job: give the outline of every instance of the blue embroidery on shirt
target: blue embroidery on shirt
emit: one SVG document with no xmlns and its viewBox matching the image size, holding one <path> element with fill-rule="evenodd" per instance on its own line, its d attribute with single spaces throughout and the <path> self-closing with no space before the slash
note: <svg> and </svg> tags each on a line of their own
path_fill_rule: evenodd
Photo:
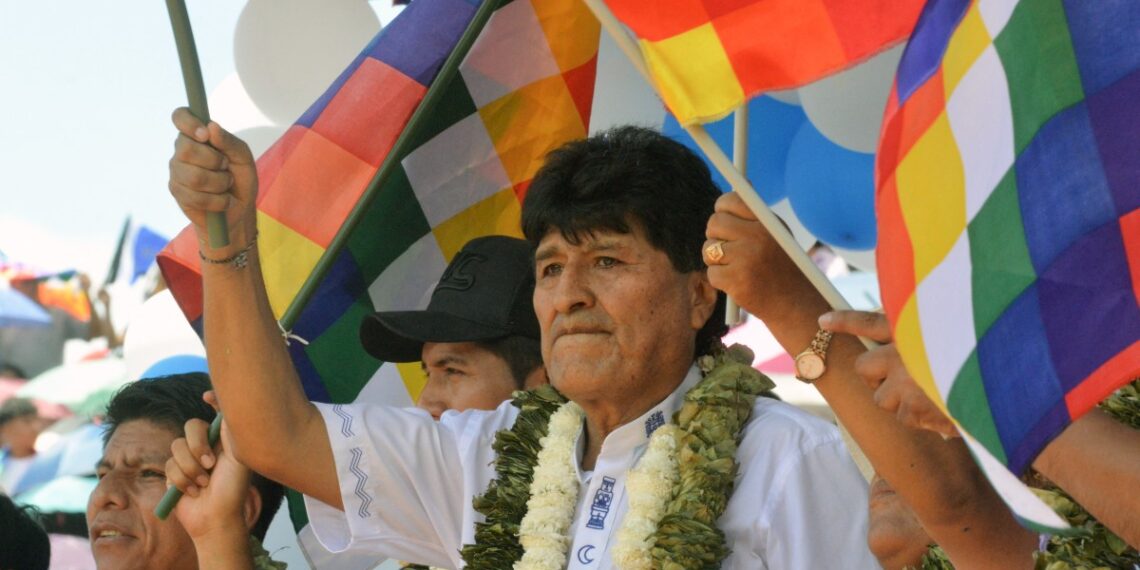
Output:
<svg viewBox="0 0 1140 570">
<path fill-rule="evenodd" d="M 613 478 L 607 476 L 602 478 L 602 483 L 596 493 L 591 506 L 589 519 L 586 526 L 592 529 L 604 529 L 605 525 L 605 519 L 610 509 L 613 499 L 613 489 L 616 482 Z"/>
<path fill-rule="evenodd" d="M 341 434 L 346 437 L 354 437 L 354 433 L 352 430 L 352 425 L 353 419 L 351 415 L 344 410 L 343 406 L 338 404 L 333 406 L 333 412 L 342 419 Z"/>
<path fill-rule="evenodd" d="M 591 553 L 596 547 L 593 545 L 586 545 L 577 550 L 577 557 L 579 562 L 584 565 L 592 564 L 597 559 L 591 557 Z"/>
<path fill-rule="evenodd" d="M 653 412 L 645 423 L 646 435 L 647 437 L 651 436 L 653 432 L 665 423 L 664 414 L 661 410 Z"/>
<path fill-rule="evenodd" d="M 373 499 L 365 490 L 368 479 L 367 475 L 359 466 L 363 453 L 359 447 L 350 449 L 351 458 L 349 467 L 349 471 L 355 475 L 357 482 L 354 492 L 355 496 L 361 500 L 361 502 L 358 512 L 359 518 L 370 518 L 370 513 L 368 509 Z"/>
</svg>

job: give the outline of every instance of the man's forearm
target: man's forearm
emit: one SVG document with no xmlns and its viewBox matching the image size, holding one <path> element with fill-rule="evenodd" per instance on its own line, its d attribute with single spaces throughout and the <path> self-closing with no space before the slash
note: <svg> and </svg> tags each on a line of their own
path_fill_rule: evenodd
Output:
<svg viewBox="0 0 1140 570">
<path fill-rule="evenodd" d="M 340 505 L 331 450 L 320 414 L 306 398 L 272 312 L 263 282 L 256 247 L 248 252 L 248 266 L 241 268 L 228 264 L 203 264 L 205 314 L 204 319 L 206 346 L 213 384 L 233 437 L 235 456 L 253 470 L 334 506 Z M 234 237 L 235 247 L 250 243 L 241 237 Z"/>
<path fill-rule="evenodd" d="M 862 449 L 878 473 L 887 480 L 911 507 L 933 538 L 963 567 L 977 559 L 993 564 L 1003 556 L 1004 568 L 1031 567 L 1030 553 L 1036 545 L 1035 535 L 1021 528 L 981 474 L 960 441 L 947 442 L 934 433 L 909 429 L 875 403 L 872 390 L 855 374 L 854 361 L 865 350 L 856 338 L 845 335 L 835 335 L 828 353 L 826 373 L 813 383 Z M 768 290 L 782 292 L 779 298 L 768 297 L 763 304 L 747 308 L 763 320 L 781 345 L 793 355 L 807 347 L 818 329 L 817 317 L 831 309 L 820 295 L 797 270 L 791 269 L 779 277 L 787 282 Z"/>
<path fill-rule="evenodd" d="M 1134 491 L 1140 488 L 1140 432 L 1118 422 L 1097 409 L 1093 409 L 1070 426 L 1048 445 L 1033 464 L 1038 471 L 1066 492 L 1103 524 L 1135 548 L 1140 548 L 1140 494 Z"/>
<path fill-rule="evenodd" d="M 231 531 L 220 529 L 211 532 L 208 536 L 192 537 L 198 559 L 198 565 L 200 569 L 220 570 L 252 570 L 254 567 L 249 532 L 242 527 Z"/>
</svg>

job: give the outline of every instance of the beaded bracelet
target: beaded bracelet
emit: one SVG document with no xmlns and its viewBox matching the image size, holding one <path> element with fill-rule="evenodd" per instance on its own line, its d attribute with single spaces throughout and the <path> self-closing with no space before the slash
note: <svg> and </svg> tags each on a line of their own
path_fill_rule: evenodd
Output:
<svg viewBox="0 0 1140 570">
<path fill-rule="evenodd" d="M 244 248 L 232 256 L 222 259 L 213 259 L 206 256 L 200 249 L 199 254 L 201 260 L 210 264 L 217 265 L 231 265 L 237 269 L 242 269 L 248 265 L 248 253 L 256 244 L 258 236 L 258 232 L 256 230 L 254 236 Z"/>
</svg>

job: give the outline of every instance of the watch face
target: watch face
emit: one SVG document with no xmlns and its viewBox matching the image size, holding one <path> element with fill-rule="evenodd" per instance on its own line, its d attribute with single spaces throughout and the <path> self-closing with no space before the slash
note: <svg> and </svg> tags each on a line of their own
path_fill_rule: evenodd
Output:
<svg viewBox="0 0 1140 570">
<path fill-rule="evenodd" d="M 810 380 L 818 379 L 825 372 L 825 365 L 823 359 L 817 354 L 813 352 L 808 352 L 798 356 L 795 362 L 796 376 L 801 379 Z"/>
</svg>

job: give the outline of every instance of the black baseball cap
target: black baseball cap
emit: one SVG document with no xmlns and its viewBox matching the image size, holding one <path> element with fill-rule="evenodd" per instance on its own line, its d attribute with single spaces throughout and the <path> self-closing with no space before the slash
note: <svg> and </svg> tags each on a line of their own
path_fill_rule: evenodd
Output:
<svg viewBox="0 0 1140 570">
<path fill-rule="evenodd" d="M 535 285 L 533 251 L 528 241 L 506 236 L 488 236 L 470 240 L 448 265 L 435 288 L 427 309 L 418 311 L 386 311 L 373 313 L 363 320 L 360 331 L 361 342 L 368 353 L 379 359 L 390 362 L 412 362 L 420 360 L 424 342 L 443 343 L 488 341 L 515 335 L 536 339 L 540 339 L 540 331 L 533 305 L 533 294 Z"/>
</svg>

